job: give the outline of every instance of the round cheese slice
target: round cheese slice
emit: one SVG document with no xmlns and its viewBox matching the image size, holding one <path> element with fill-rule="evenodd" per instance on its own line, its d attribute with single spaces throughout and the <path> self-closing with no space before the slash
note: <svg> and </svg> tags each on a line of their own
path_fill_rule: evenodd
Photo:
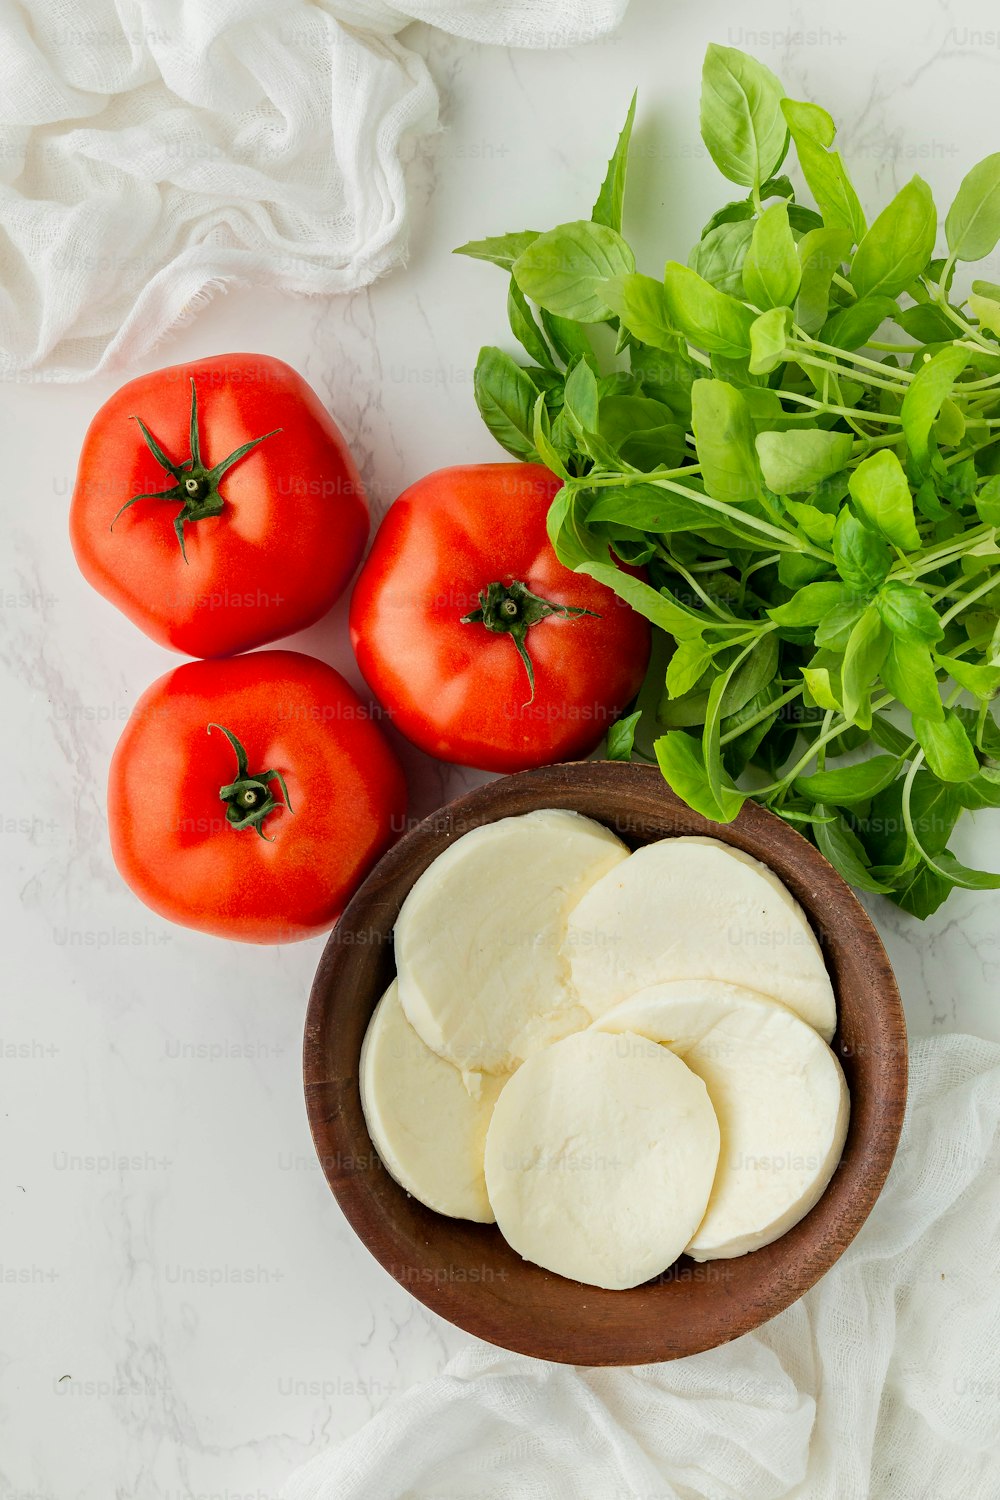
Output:
<svg viewBox="0 0 1000 1500">
<path fill-rule="evenodd" d="M 460 1071 L 426 1046 L 405 1019 L 394 981 L 375 1009 L 363 1043 L 359 1068 L 362 1106 L 371 1139 L 387 1171 L 406 1191 L 440 1214 L 482 1222 L 494 1221 L 484 1180 L 483 1159 L 486 1134 L 494 1103 L 505 1080 L 499 1077 L 482 1078 L 478 1094 L 470 1093 Z"/>
<path fill-rule="evenodd" d="M 464 1070 L 506 1074 L 538 1047 L 589 1024 L 590 1016 L 577 1005 L 568 985 L 569 966 L 565 951 L 567 913 L 593 883 L 627 858 L 629 850 L 603 826 L 569 810 L 540 810 L 475 828 L 456 840 L 417 880 L 404 902 L 394 931 L 400 999 L 408 1020 L 429 1047 Z"/>
<path fill-rule="evenodd" d="M 563 1039 L 530 1057 L 506 1084 L 497 1102 L 487 1134 L 485 1169 L 489 1198 L 502 1234 L 522 1257 L 563 1276 L 610 1290 L 636 1286 L 665 1271 L 684 1249 L 705 1213 L 719 1153 L 719 1128 L 704 1084 L 674 1054 L 637 1035 L 614 1036 L 590 1030 Z"/>
<path fill-rule="evenodd" d="M 712 979 L 742 985 L 784 1003 L 829 1041 L 837 1025 L 834 992 L 818 943 L 801 907 L 773 872 L 749 855 L 709 838 L 678 836 L 644 846 L 589 888 L 568 918 L 566 951 L 579 1000 L 595 1019 L 636 992 L 658 983 L 692 979 Z"/>
<path fill-rule="evenodd" d="M 706 1214 L 686 1250 L 697 1261 L 738 1256 L 773 1242 L 802 1219 L 821 1198 L 842 1155 L 849 1117 L 849 1096 L 839 1061 L 817 1032 L 784 1006 L 742 987 L 709 981 L 682 981 L 642 990 L 595 1022 L 595 1028 L 605 1033 L 639 1033 L 670 1048 L 704 1081 L 721 1127 L 721 1149 L 717 1172 Z"/>
</svg>

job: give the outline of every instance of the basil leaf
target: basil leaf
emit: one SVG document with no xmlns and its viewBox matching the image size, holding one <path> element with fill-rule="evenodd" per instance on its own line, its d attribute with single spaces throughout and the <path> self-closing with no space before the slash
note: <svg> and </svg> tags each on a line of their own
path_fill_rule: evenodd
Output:
<svg viewBox="0 0 1000 1500">
<path fill-rule="evenodd" d="M 606 226 L 617 232 L 621 232 L 628 153 L 636 108 L 637 92 L 633 92 L 624 124 L 608 166 L 607 173 L 591 215 L 592 222 Z"/>
<path fill-rule="evenodd" d="M 854 439 L 850 433 L 832 432 L 816 428 L 810 429 L 758 433 L 756 440 L 756 448 L 767 487 L 776 494 L 782 495 L 807 491 L 845 466 L 852 453 Z"/>
<path fill-rule="evenodd" d="M 994 475 L 985 484 L 975 497 L 975 507 L 981 521 L 987 525 L 1000 527 L 1000 476 Z"/>
<path fill-rule="evenodd" d="M 889 755 L 878 755 L 852 766 L 817 772 L 811 775 L 797 778 L 793 783 L 794 791 L 814 802 L 825 802 L 846 805 L 869 801 L 894 780 L 900 766 L 899 758 Z"/>
<path fill-rule="evenodd" d="M 838 348 L 853 350 L 864 347 L 883 322 L 894 314 L 897 305 L 891 298 L 879 295 L 863 298 L 854 304 L 831 315 L 820 331 L 820 340 Z"/>
<path fill-rule="evenodd" d="M 842 583 L 824 581 L 810 584 L 803 588 L 787 603 L 770 608 L 767 612 L 772 621 L 784 628 L 798 628 L 818 625 L 833 608 L 844 601 L 847 591 Z"/>
<path fill-rule="evenodd" d="M 792 330 L 792 313 L 788 307 L 775 307 L 757 317 L 750 328 L 750 354 L 749 369 L 751 374 L 762 375 L 770 373 L 787 358 L 787 346 Z"/>
<path fill-rule="evenodd" d="M 733 672 L 719 696 L 719 707 L 720 717 L 728 718 L 736 714 L 763 689 L 765 685 L 773 680 L 777 672 L 779 649 L 776 634 L 769 633 L 759 637 L 749 653 Z"/>
<path fill-rule="evenodd" d="M 1000 153 L 995 153 L 974 166 L 964 178 L 946 218 L 945 225 L 948 246 L 954 256 L 961 261 L 979 261 L 989 255 L 1000 240 Z"/>
<path fill-rule="evenodd" d="M 528 230 L 488 238 L 478 241 L 471 241 L 456 249 L 453 253 L 489 262 L 509 270 L 517 259 L 539 236 L 539 231 Z"/>
<path fill-rule="evenodd" d="M 800 282 L 795 308 L 795 321 L 807 333 L 815 335 L 827 320 L 831 286 L 834 274 L 849 255 L 853 241 L 849 229 L 825 227 L 809 231 L 799 242 L 797 252 L 801 270 Z"/>
<path fill-rule="evenodd" d="M 932 304 L 925 304 L 894 311 L 893 316 L 894 320 L 907 334 L 923 343 L 950 341 L 956 335 L 957 329 L 940 307 Z"/>
<path fill-rule="evenodd" d="M 785 510 L 790 514 L 807 537 L 821 546 L 829 546 L 835 527 L 835 515 L 821 511 L 814 506 L 805 502 L 798 502 L 786 497 Z"/>
<path fill-rule="evenodd" d="M 567 366 L 577 358 L 586 359 L 592 366 L 597 363 L 584 328 L 573 320 L 561 317 L 542 307 L 540 310 L 541 322 L 550 343 L 558 356 Z"/>
<path fill-rule="evenodd" d="M 654 752 L 664 778 L 675 793 L 690 807 L 712 821 L 723 823 L 731 822 L 737 815 L 746 797 L 734 787 L 729 777 L 723 772 L 720 778 L 721 791 L 718 796 L 711 790 L 700 743 L 682 730 L 674 730 L 660 737 L 654 743 Z"/>
<path fill-rule="evenodd" d="M 944 631 L 936 611 L 927 596 L 918 589 L 891 578 L 885 582 L 880 589 L 875 602 L 884 623 L 897 638 L 916 644 L 931 645 L 942 638 Z"/>
<path fill-rule="evenodd" d="M 852 593 L 840 603 L 836 605 L 823 617 L 814 635 L 814 644 L 820 649 L 841 652 L 845 650 L 852 631 L 866 610 L 866 603 L 864 598 Z"/>
<path fill-rule="evenodd" d="M 841 670 L 844 717 L 865 730 L 871 726 L 871 691 L 888 650 L 889 636 L 882 623 L 874 606 L 869 605 L 853 629 L 847 643 Z"/>
<path fill-rule="evenodd" d="M 742 266 L 754 232 L 753 223 L 748 220 L 724 222 L 705 234 L 692 251 L 688 261 L 689 267 L 719 290 L 741 299 L 744 292 Z"/>
<path fill-rule="evenodd" d="M 598 430 L 600 406 L 596 376 L 588 363 L 580 359 L 573 367 L 566 378 L 564 408 L 565 415 L 578 440 L 585 434 L 594 433 Z"/>
<path fill-rule="evenodd" d="M 677 329 L 672 323 L 664 286 L 652 278 L 638 272 L 607 280 L 601 288 L 601 294 L 625 327 L 645 345 L 672 353 L 676 350 L 678 337 Z"/>
<path fill-rule="evenodd" d="M 694 499 L 647 483 L 602 489 L 588 513 L 588 522 L 595 524 L 610 522 L 628 526 L 638 531 L 664 534 L 679 530 L 699 530 L 713 523 L 714 515 Z"/>
<path fill-rule="evenodd" d="M 1000 689 L 1000 666 L 976 665 L 952 656 L 935 655 L 935 660 L 938 667 L 946 670 L 958 685 L 981 700 L 991 699 Z"/>
<path fill-rule="evenodd" d="M 735 49 L 709 44 L 703 67 L 700 117 L 702 138 L 722 175 L 743 187 L 758 188 L 771 177 L 787 153 L 788 131 L 780 108 L 784 89 L 773 73 L 757 60 Z"/>
<path fill-rule="evenodd" d="M 534 407 L 539 394 L 527 373 L 507 354 L 496 348 L 487 346 L 480 351 L 474 374 L 474 394 L 477 406 L 488 429 L 500 444 L 518 459 L 534 460 L 538 457 L 534 442 Z"/>
<path fill-rule="evenodd" d="M 809 695 L 818 707 L 826 711 L 842 712 L 839 680 L 835 683 L 829 668 L 803 668 L 801 670 Z"/>
<path fill-rule="evenodd" d="M 562 456 L 552 440 L 550 423 L 544 394 L 540 394 L 535 402 L 532 418 L 532 433 L 535 449 L 541 462 L 566 482 L 569 478 Z"/>
<path fill-rule="evenodd" d="M 1000 782 L 990 779 L 981 771 L 978 775 L 958 785 L 956 789 L 960 801 L 963 807 L 971 811 L 1000 807 Z"/>
<path fill-rule="evenodd" d="M 896 455 L 890 449 L 880 449 L 862 462 L 850 475 L 849 486 L 852 499 L 872 528 L 879 531 L 895 545 L 906 552 L 920 548 L 920 537 L 916 527 L 912 497 L 906 475 Z"/>
<path fill-rule="evenodd" d="M 870 863 L 863 844 L 842 816 L 838 815 L 832 823 L 824 819 L 814 824 L 814 835 L 818 849 L 851 885 L 873 893 L 886 893 L 892 888 L 877 879 L 871 872 Z M 818 807 L 825 812 L 825 805 L 819 802 Z"/>
<path fill-rule="evenodd" d="M 970 351 L 957 345 L 950 345 L 919 366 L 902 402 L 900 417 L 909 448 L 919 468 L 923 469 L 929 461 L 928 438 L 943 404 L 969 360 Z"/>
<path fill-rule="evenodd" d="M 603 225 L 582 220 L 562 225 L 539 236 L 519 256 L 513 266 L 513 274 L 524 294 L 555 315 L 583 323 L 605 322 L 614 313 L 601 292 L 602 283 L 611 277 L 629 274 L 635 270 L 634 254 L 616 231 Z"/>
<path fill-rule="evenodd" d="M 914 733 L 924 753 L 928 766 L 940 780 L 951 783 L 965 781 L 978 774 L 979 768 L 978 759 L 961 720 L 954 712 L 946 710 L 940 722 L 917 715 L 912 716 Z"/>
<path fill-rule="evenodd" d="M 861 239 L 867 230 L 864 214 L 839 153 L 825 149 L 832 145 L 836 132 L 833 120 L 825 110 L 813 104 L 784 98 L 781 106 L 795 143 L 803 174 L 828 228 L 846 230 L 850 235 L 852 244 Z"/>
<path fill-rule="evenodd" d="M 702 638 L 678 642 L 667 666 L 665 684 L 668 695 L 672 698 L 678 698 L 690 692 L 697 686 L 713 660 L 713 650 Z"/>
<path fill-rule="evenodd" d="M 675 262 L 668 262 L 665 272 L 664 286 L 669 317 L 673 326 L 706 351 L 738 359 L 747 357 L 750 347 L 750 327 L 754 319 L 753 313 L 741 303 L 714 288 L 696 273 Z"/>
<path fill-rule="evenodd" d="M 754 430 L 749 411 L 738 389 L 721 380 L 699 379 L 692 385 L 692 427 L 705 490 L 711 498 L 733 504 L 740 504 L 752 500 L 760 493 L 760 479 L 754 443 Z"/>
<path fill-rule="evenodd" d="M 859 244 L 853 258 L 850 279 L 860 298 L 877 293 L 893 298 L 904 291 L 926 266 L 932 255 L 937 229 L 937 216 L 930 188 L 919 176 L 915 176 L 878 216 Z"/>
<path fill-rule="evenodd" d="M 641 710 L 638 710 L 612 725 L 607 735 L 606 758 L 611 761 L 630 761 L 633 751 L 636 728 L 641 717 Z"/>
<path fill-rule="evenodd" d="M 986 296 L 974 290 L 969 296 L 967 300 L 969 308 L 981 327 L 1000 337 L 1000 300 Z"/>
<path fill-rule="evenodd" d="M 801 281 L 801 269 L 794 239 L 789 225 L 787 204 L 781 201 L 766 209 L 757 220 L 743 266 L 742 278 L 746 299 L 763 311 L 772 308 L 789 308 L 793 306 Z"/>
<path fill-rule="evenodd" d="M 915 715 L 930 721 L 941 722 L 944 716 L 934 664 L 928 646 L 920 642 L 908 641 L 895 637 L 881 667 L 882 681 L 887 690 Z"/>
<path fill-rule="evenodd" d="M 532 360 L 544 368 L 553 368 L 552 355 L 536 322 L 528 304 L 516 282 L 511 278 L 508 290 L 508 318 L 512 332 Z"/>
<path fill-rule="evenodd" d="M 947 880 L 962 889 L 981 890 L 1000 889 L 1000 873 L 977 870 L 964 865 L 952 854 L 947 850 L 935 856 L 935 865 Z"/>
</svg>

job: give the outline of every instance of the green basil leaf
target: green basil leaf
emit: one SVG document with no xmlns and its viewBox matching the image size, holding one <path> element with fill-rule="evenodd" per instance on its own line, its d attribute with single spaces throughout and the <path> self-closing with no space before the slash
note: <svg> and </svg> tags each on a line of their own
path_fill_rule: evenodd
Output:
<svg viewBox="0 0 1000 1500">
<path fill-rule="evenodd" d="M 922 343 L 949 342 L 955 337 L 957 329 L 941 308 L 933 304 L 924 304 L 898 310 L 893 313 L 894 321 L 909 335 Z"/>
<path fill-rule="evenodd" d="M 631 759 L 637 725 L 641 717 L 641 710 L 638 710 L 612 725 L 607 735 L 606 758 L 611 761 L 627 761 Z"/>
<path fill-rule="evenodd" d="M 891 298 L 879 295 L 863 298 L 850 306 L 832 314 L 820 331 L 820 340 L 838 348 L 853 350 L 864 347 L 883 322 L 894 314 L 897 305 Z"/>
<path fill-rule="evenodd" d="M 885 688 L 914 714 L 929 721 L 942 722 L 944 714 L 934 665 L 929 648 L 926 644 L 895 637 L 882 665 L 881 674 Z"/>
<path fill-rule="evenodd" d="M 714 288 L 695 272 L 675 262 L 669 262 L 666 267 L 664 285 L 670 322 L 694 343 L 709 352 L 739 359 L 748 356 L 750 348 L 750 328 L 755 315 L 741 303 Z"/>
<path fill-rule="evenodd" d="M 867 854 L 860 840 L 843 817 L 838 815 L 832 823 L 822 820 L 814 824 L 814 834 L 817 846 L 825 857 L 852 886 L 874 893 L 886 893 L 892 888 L 879 880 L 872 874 Z M 819 803 L 819 807 L 825 809 L 825 804 Z"/>
<path fill-rule="evenodd" d="M 787 204 L 780 200 L 766 209 L 757 220 L 743 266 L 743 286 L 747 300 L 763 311 L 772 308 L 792 308 L 801 282 L 801 269 L 794 239 L 789 225 Z"/>
<path fill-rule="evenodd" d="M 851 455 L 854 440 L 851 434 L 810 428 L 780 432 L 762 432 L 757 435 L 756 448 L 765 480 L 770 490 L 779 495 L 802 492 L 812 488 L 845 466 Z"/>
<path fill-rule="evenodd" d="M 872 528 L 879 531 L 903 551 L 917 550 L 921 544 L 915 521 L 913 501 L 908 481 L 898 458 L 890 449 L 880 449 L 862 462 L 851 474 L 849 484 L 851 497 Z"/>
<path fill-rule="evenodd" d="M 801 670 L 809 695 L 817 706 L 825 711 L 842 712 L 839 680 L 835 681 L 829 668 L 821 667 L 808 668 L 804 667 Z"/>
<path fill-rule="evenodd" d="M 956 791 L 963 807 L 971 811 L 1000 807 L 1000 782 L 989 778 L 981 771 L 978 775 L 958 785 Z"/>
<path fill-rule="evenodd" d="M 581 359 L 573 367 L 566 378 L 564 412 L 578 440 L 585 434 L 595 433 L 598 429 L 600 404 L 596 376 L 588 363 Z"/>
<path fill-rule="evenodd" d="M 828 228 L 849 231 L 852 244 L 860 240 L 866 232 L 866 221 L 857 195 L 838 152 L 827 150 L 832 144 L 836 133 L 833 120 L 826 111 L 813 104 L 784 98 L 781 106 L 795 143 L 803 174 Z"/>
<path fill-rule="evenodd" d="M 785 156 L 789 136 L 780 106 L 784 91 L 778 79 L 760 62 L 739 50 L 712 44 L 707 49 L 702 76 L 701 109 L 701 135 L 721 174 L 746 188 L 759 187 L 771 177 Z"/>
<path fill-rule="evenodd" d="M 635 114 L 637 95 L 634 91 L 627 113 L 625 123 L 619 136 L 615 150 L 609 162 L 606 176 L 591 215 L 592 222 L 606 226 L 617 232 L 621 232 L 628 152 Z"/>
<path fill-rule="evenodd" d="M 835 525 L 835 516 L 805 502 L 798 502 L 786 497 L 785 508 L 808 538 L 821 546 L 827 546 L 831 543 Z"/>
<path fill-rule="evenodd" d="M 971 868 L 963 864 L 947 850 L 935 856 L 935 866 L 942 875 L 954 885 L 962 889 L 979 890 L 987 890 L 1000 889 L 1000 873 L 988 872 Z"/>
<path fill-rule="evenodd" d="M 916 644 L 931 645 L 942 638 L 944 631 L 936 611 L 927 596 L 917 588 L 890 578 L 883 584 L 875 601 L 883 622 L 897 638 Z"/>
<path fill-rule="evenodd" d="M 507 309 L 510 326 L 515 337 L 526 351 L 530 358 L 543 368 L 553 368 L 552 355 L 536 322 L 528 304 L 516 282 L 512 277 L 509 284 Z"/>
<path fill-rule="evenodd" d="M 841 670 L 843 697 L 843 710 L 846 720 L 868 730 L 871 724 L 871 691 L 888 650 L 889 636 L 874 606 L 869 605 L 853 629 L 847 643 Z"/>
<path fill-rule="evenodd" d="M 848 806 L 870 800 L 894 780 L 900 767 L 899 759 L 890 755 L 878 755 L 851 766 L 818 772 L 798 778 L 793 783 L 794 791 L 814 802 L 825 802 Z"/>
<path fill-rule="evenodd" d="M 712 379 L 698 379 L 692 387 L 692 426 L 705 489 L 710 497 L 733 504 L 747 503 L 759 494 L 760 480 L 754 441 L 753 423 L 740 391 L 726 382 Z"/>
<path fill-rule="evenodd" d="M 850 231 L 844 228 L 822 228 L 808 231 L 798 243 L 797 253 L 801 269 L 801 279 L 795 307 L 795 321 L 806 333 L 815 335 L 827 320 L 832 277 L 849 255 L 853 241 Z"/>
<path fill-rule="evenodd" d="M 968 363 L 970 351 L 956 345 L 950 345 L 919 366 L 902 402 L 900 417 L 909 448 L 919 468 L 924 469 L 929 461 L 928 439 L 946 398 L 952 390 L 957 379 Z"/>
<path fill-rule="evenodd" d="M 585 559 L 575 565 L 575 571 L 583 572 L 606 586 L 638 612 L 679 641 L 702 635 L 705 621 L 700 614 L 685 607 L 665 589 L 658 590 L 643 580 L 623 571 L 610 561 L 593 561 Z"/>
<path fill-rule="evenodd" d="M 635 271 L 635 260 L 631 249 L 616 231 L 603 225 L 582 220 L 562 225 L 541 235 L 526 248 L 514 263 L 513 274 L 524 294 L 557 316 L 583 323 L 604 322 L 614 314 L 602 293 L 602 283 L 609 278 L 629 274 Z"/>
<path fill-rule="evenodd" d="M 916 175 L 891 201 L 879 215 L 860 242 L 853 258 L 850 279 L 860 299 L 876 293 L 893 298 L 905 290 L 926 267 L 932 255 L 937 231 L 937 216 L 930 187 Z"/>
<path fill-rule="evenodd" d="M 671 318 L 664 286 L 652 278 L 638 273 L 633 273 L 607 280 L 601 287 L 601 294 L 623 325 L 639 340 L 652 348 L 674 353 L 677 347 L 678 334 Z"/>
<path fill-rule="evenodd" d="M 711 788 L 706 770 L 701 744 L 682 730 L 674 730 L 660 737 L 654 742 L 654 751 L 664 778 L 675 793 L 689 806 L 711 821 L 723 823 L 731 822 L 737 815 L 746 797 L 736 789 L 724 771 L 720 776 L 721 794 L 717 797 Z"/>
<path fill-rule="evenodd" d="M 779 649 L 777 636 L 770 632 L 760 636 L 749 653 L 735 669 L 719 695 L 719 710 L 721 719 L 738 714 L 777 674 Z"/>
<path fill-rule="evenodd" d="M 927 854 L 935 855 L 945 849 L 960 811 L 959 794 L 954 787 L 941 782 L 922 767 L 913 778 L 910 794 L 910 813 L 916 835 Z M 908 854 L 908 837 L 902 813 L 903 781 L 900 777 L 874 799 L 862 826 L 866 844 L 881 865 L 902 865 Z M 907 742 L 904 753 L 908 753 L 911 745 Z"/>
<path fill-rule="evenodd" d="M 1000 153 L 995 153 L 977 164 L 965 176 L 945 221 L 947 243 L 953 255 L 962 261 L 979 261 L 989 255 L 1000 240 Z"/>
<path fill-rule="evenodd" d="M 787 358 L 787 346 L 792 330 L 792 313 L 788 307 L 775 307 L 757 317 L 750 328 L 750 352 L 749 370 L 752 375 L 765 375 L 770 373 Z"/>
<path fill-rule="evenodd" d="M 562 456 L 552 440 L 550 422 L 544 394 L 539 394 L 535 402 L 532 419 L 532 433 L 535 449 L 541 462 L 566 482 L 569 478 Z"/>
<path fill-rule="evenodd" d="M 1000 475 L 993 475 L 983 486 L 975 497 L 975 507 L 981 521 L 986 525 L 1000 527 Z"/>
<path fill-rule="evenodd" d="M 767 609 L 768 616 L 778 625 L 785 628 L 798 628 L 818 625 L 833 608 L 844 601 L 847 591 L 842 583 L 824 581 L 812 583 L 803 588 L 789 602 Z"/>
<path fill-rule="evenodd" d="M 558 356 L 567 366 L 577 358 L 585 358 L 593 367 L 597 362 L 584 328 L 579 323 L 557 316 L 543 307 L 540 310 L 541 322 L 550 343 Z"/>
<path fill-rule="evenodd" d="M 942 655 L 935 655 L 935 660 L 938 667 L 947 671 L 957 684 L 981 700 L 991 700 L 1000 690 L 1000 667 L 994 666 L 973 664 L 952 656 Z"/>
<path fill-rule="evenodd" d="M 694 499 L 647 483 L 601 489 L 588 514 L 588 523 L 617 523 L 641 532 L 649 532 L 659 535 L 679 531 L 700 530 L 713 524 L 713 514 Z"/>
<path fill-rule="evenodd" d="M 841 602 L 833 606 L 819 624 L 814 636 L 814 643 L 817 648 L 838 652 L 845 650 L 852 631 L 866 610 L 865 599 L 852 592 Z"/>
<path fill-rule="evenodd" d="M 912 716 L 914 733 L 923 751 L 929 768 L 940 780 L 951 783 L 965 781 L 977 775 L 979 768 L 978 759 L 961 720 L 954 712 L 946 710 L 940 722 L 917 715 Z"/>
<path fill-rule="evenodd" d="M 681 697 L 690 692 L 697 686 L 713 659 L 713 649 L 702 639 L 698 638 L 677 643 L 667 667 L 665 683 L 668 694 L 671 698 Z"/>
<path fill-rule="evenodd" d="M 528 230 L 488 238 L 478 241 L 471 241 L 456 249 L 453 253 L 490 262 L 510 271 L 517 259 L 539 236 L 539 231 Z"/>
<path fill-rule="evenodd" d="M 742 270 L 746 254 L 754 232 L 753 223 L 747 219 L 723 222 L 705 234 L 692 251 L 688 261 L 689 267 L 720 291 L 741 299 L 744 293 Z"/>
<path fill-rule="evenodd" d="M 487 427 L 499 443 L 518 459 L 534 460 L 538 457 L 534 441 L 534 411 L 536 400 L 541 399 L 530 377 L 510 356 L 499 349 L 487 346 L 480 351 L 474 374 L 474 394 L 478 409 Z"/>
<path fill-rule="evenodd" d="M 973 290 L 967 300 L 969 308 L 981 327 L 1000 337 L 1000 300 L 985 296 Z"/>
</svg>

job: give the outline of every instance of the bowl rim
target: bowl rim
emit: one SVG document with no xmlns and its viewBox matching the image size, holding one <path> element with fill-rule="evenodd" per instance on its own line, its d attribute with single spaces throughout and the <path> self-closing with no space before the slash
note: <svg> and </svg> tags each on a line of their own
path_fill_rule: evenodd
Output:
<svg viewBox="0 0 1000 1500">
<path fill-rule="evenodd" d="M 303 1046 L 303 1077 L 308 1123 L 323 1173 L 343 1213 L 370 1254 L 422 1304 L 470 1334 L 519 1353 L 550 1360 L 591 1366 L 636 1364 L 680 1357 L 719 1345 L 757 1327 L 796 1301 L 826 1273 L 855 1237 L 881 1193 L 899 1142 L 907 1095 L 907 1045 L 905 1019 L 896 979 L 874 924 L 852 890 L 818 850 L 786 822 L 750 800 L 731 824 L 715 824 L 694 812 L 668 787 L 657 767 L 628 762 L 578 760 L 501 776 L 451 801 L 408 829 L 361 883 L 326 942 L 309 995 Z M 510 1251 L 495 1225 L 471 1225 L 423 1210 L 430 1217 L 425 1237 L 407 1235 L 378 1199 L 386 1193 L 411 1207 L 416 1202 L 384 1172 L 360 1115 L 364 1141 L 356 1139 L 360 1102 L 357 1057 L 337 1059 L 339 978 L 350 949 L 366 942 L 390 905 L 395 907 L 381 943 L 390 950 L 397 906 L 424 867 L 454 839 L 475 826 L 532 809 L 508 805 L 539 793 L 533 807 L 566 806 L 587 786 L 595 795 L 652 796 L 667 823 L 695 824 L 700 835 L 716 838 L 754 855 L 762 843 L 774 845 L 789 862 L 763 859 L 794 893 L 815 929 L 817 900 L 837 915 L 817 933 L 829 966 L 830 931 L 849 919 L 851 959 L 872 976 L 866 987 L 878 1002 L 864 1013 L 875 1039 L 854 1050 L 840 1035 L 841 997 L 836 971 L 830 969 L 838 1001 L 838 1031 L 832 1044 L 846 1072 L 853 1101 L 845 1156 L 815 1209 L 772 1245 L 802 1254 L 791 1268 L 771 1246 L 734 1260 L 705 1262 L 688 1275 L 759 1259 L 771 1251 L 776 1270 L 742 1307 L 727 1290 L 722 1269 L 720 1307 L 706 1326 L 660 1328 L 617 1334 L 605 1299 L 650 1299 L 663 1283 L 679 1283 L 683 1258 L 659 1278 L 626 1292 L 605 1292 L 546 1273 L 545 1277 L 578 1290 L 581 1314 L 580 1324 L 554 1331 L 536 1318 L 514 1328 L 509 1310 L 460 1278 L 414 1275 L 416 1260 L 431 1247 L 430 1222 L 492 1236 Z M 864 1114 L 876 1117 L 865 1138 L 854 1138 L 855 1116 L 861 1114 L 850 1079 L 857 1052 L 870 1051 L 878 1096 L 865 1100 Z M 691 836 L 689 827 L 651 837 Z M 821 1224 L 831 1232 L 826 1239 L 807 1232 Z M 371 996 L 362 1032 L 382 990 Z M 586 812 L 621 834 L 623 826 Z"/>
</svg>

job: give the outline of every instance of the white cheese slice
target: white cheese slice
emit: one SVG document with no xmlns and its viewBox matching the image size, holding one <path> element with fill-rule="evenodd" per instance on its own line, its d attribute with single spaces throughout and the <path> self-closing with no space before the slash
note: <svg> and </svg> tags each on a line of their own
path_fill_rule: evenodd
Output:
<svg viewBox="0 0 1000 1500">
<path fill-rule="evenodd" d="M 839 1061 L 814 1029 L 781 1004 L 739 986 L 710 981 L 681 981 L 640 991 L 594 1023 L 601 1032 L 639 1033 L 670 1048 L 704 1081 L 721 1127 L 721 1152 L 708 1210 L 686 1250 L 697 1261 L 738 1256 L 772 1242 L 801 1220 L 820 1199 L 842 1155 L 849 1117 L 849 1096 Z"/>
<path fill-rule="evenodd" d="M 494 1104 L 505 1080 L 500 1077 L 483 1077 L 477 1097 L 468 1090 L 460 1071 L 426 1046 L 406 1020 L 394 981 L 375 1009 L 364 1040 L 359 1067 L 361 1100 L 369 1133 L 383 1164 L 395 1180 L 422 1203 L 442 1214 L 482 1222 L 494 1221 L 485 1186 L 483 1160 L 486 1132 Z"/>
<path fill-rule="evenodd" d="M 719 1128 L 704 1085 L 674 1054 L 637 1035 L 613 1036 L 590 1030 L 563 1039 L 530 1057 L 502 1089 L 487 1132 L 485 1167 L 488 1194 L 502 1234 L 522 1257 L 563 1276 L 603 1288 L 620 1289 L 639 1285 L 667 1269 L 684 1249 L 705 1213 L 719 1153 Z"/>
<path fill-rule="evenodd" d="M 628 850 L 607 828 L 574 812 L 547 809 L 485 825 L 460 836 L 417 880 L 402 906 L 395 928 L 395 950 L 401 1003 L 408 1020 L 429 1047 L 464 1070 L 507 1073 L 538 1047 L 589 1024 L 590 1016 L 577 1005 L 569 987 L 569 964 L 566 954 L 566 914 L 592 884 L 628 857 Z"/>
<path fill-rule="evenodd" d="M 785 1003 L 829 1041 L 836 1027 L 836 1002 L 819 944 L 799 904 L 774 873 L 754 858 L 708 837 L 667 838 L 641 848 L 589 889 L 569 915 L 566 947 L 573 983 L 581 1002 L 595 1019 L 639 990 L 658 983 L 684 979 L 713 979 L 742 985 Z"/>
</svg>

